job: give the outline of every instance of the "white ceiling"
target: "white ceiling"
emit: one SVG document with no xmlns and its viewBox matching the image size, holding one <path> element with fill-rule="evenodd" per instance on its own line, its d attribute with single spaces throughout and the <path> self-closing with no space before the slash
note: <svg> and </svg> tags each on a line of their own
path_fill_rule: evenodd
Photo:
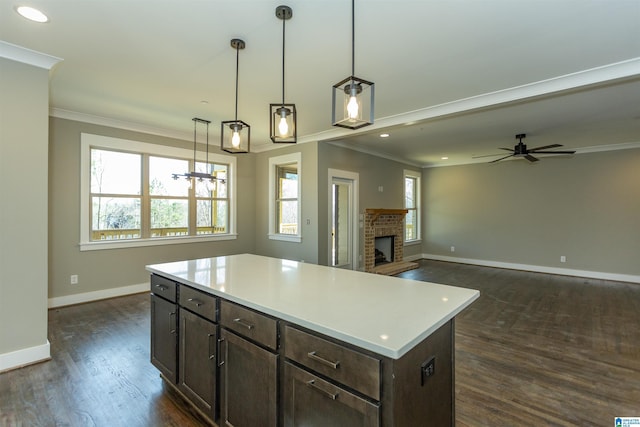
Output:
<svg viewBox="0 0 640 427">
<path fill-rule="evenodd" d="M 284 3 L 293 8 L 293 18 L 286 23 L 286 100 L 297 105 L 299 142 L 330 141 L 423 166 L 469 163 L 474 156 L 501 152 L 496 148 L 514 146 L 517 133 L 526 133 L 529 148 L 556 143 L 581 151 L 640 145 L 640 0 L 392 0 L 357 0 L 356 5 L 355 76 L 375 82 L 375 125 L 354 131 L 331 127 L 331 86 L 351 74 L 351 3 L 347 0 L 127 0 L 0 0 L 0 40 L 64 59 L 51 70 L 51 107 L 53 115 L 193 140 L 192 116 L 212 120 L 211 141 L 219 140 L 219 121 L 234 119 L 236 51 L 229 46 L 231 38 L 242 38 L 247 46 L 240 54 L 239 119 L 251 124 L 252 152 L 275 148 L 269 139 L 269 103 L 281 101 L 281 21 L 275 17 L 275 7 Z M 37 24 L 20 17 L 14 9 L 23 3 L 40 8 L 51 18 L 49 23 Z M 384 128 L 390 138 L 378 138 Z"/>
</svg>

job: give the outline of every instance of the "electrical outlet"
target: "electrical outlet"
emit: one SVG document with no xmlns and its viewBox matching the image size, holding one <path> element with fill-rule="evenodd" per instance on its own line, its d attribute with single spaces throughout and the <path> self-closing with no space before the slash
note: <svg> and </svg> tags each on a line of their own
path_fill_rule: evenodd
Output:
<svg viewBox="0 0 640 427">
<path fill-rule="evenodd" d="M 450 249 L 451 252 L 455 252 L 455 246 L 451 246 Z"/>
<path fill-rule="evenodd" d="M 70 278 L 70 285 L 71 283 L 73 285 L 78 284 L 78 275 L 71 275 Z"/>
<path fill-rule="evenodd" d="M 566 261 L 566 256 L 561 256 L 560 258 L 560 262 L 563 263 L 567 262 Z"/>
<path fill-rule="evenodd" d="M 434 375 L 435 373 L 435 356 L 432 356 L 431 358 L 424 362 L 421 366 L 421 385 L 425 386 L 424 385 L 428 378 Z"/>
</svg>

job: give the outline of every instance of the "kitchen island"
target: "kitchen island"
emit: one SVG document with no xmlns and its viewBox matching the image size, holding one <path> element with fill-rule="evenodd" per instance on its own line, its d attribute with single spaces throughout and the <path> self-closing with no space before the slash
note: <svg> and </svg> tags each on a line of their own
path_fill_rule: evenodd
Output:
<svg viewBox="0 0 640 427">
<path fill-rule="evenodd" d="M 152 311 L 151 350 L 152 361 L 167 382 L 211 421 L 220 425 L 249 426 L 340 425 L 383 426 L 454 425 L 454 317 L 480 296 L 475 290 L 346 270 L 248 254 L 243 254 L 146 266 L 151 273 Z"/>
</svg>

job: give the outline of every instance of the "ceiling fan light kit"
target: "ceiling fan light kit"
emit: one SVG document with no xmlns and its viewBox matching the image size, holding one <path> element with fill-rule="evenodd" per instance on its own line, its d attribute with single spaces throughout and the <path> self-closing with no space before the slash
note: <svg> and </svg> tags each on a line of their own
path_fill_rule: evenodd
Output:
<svg viewBox="0 0 640 427">
<path fill-rule="evenodd" d="M 506 148 L 500 147 L 500 149 L 511 152 L 511 154 L 505 156 L 491 161 L 488 163 L 495 163 L 510 158 L 524 158 L 530 162 L 536 162 L 540 160 L 531 154 L 575 154 L 575 150 L 551 151 L 547 151 L 550 149 L 562 147 L 562 144 L 554 144 L 528 149 L 526 145 L 521 140 L 527 137 L 525 133 L 514 136 L 520 141 L 512 148 Z M 473 158 L 477 158 L 497 156 L 502 154 L 491 154 L 489 155 L 474 156 Z"/>
</svg>

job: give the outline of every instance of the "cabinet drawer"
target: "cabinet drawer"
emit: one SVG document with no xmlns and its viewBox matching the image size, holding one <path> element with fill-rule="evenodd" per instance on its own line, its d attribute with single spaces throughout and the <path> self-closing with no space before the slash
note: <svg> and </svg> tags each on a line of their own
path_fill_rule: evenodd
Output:
<svg viewBox="0 0 640 427">
<path fill-rule="evenodd" d="M 217 322 L 216 313 L 216 304 L 217 298 L 211 295 L 196 290 L 183 285 L 180 288 L 180 300 L 179 304 L 183 307 L 212 321 Z"/>
<path fill-rule="evenodd" d="M 224 327 L 229 329 L 241 335 L 253 340 L 274 350 L 277 350 L 277 321 L 271 318 L 239 305 L 225 300 L 221 300 L 221 307 L 220 324 Z"/>
<path fill-rule="evenodd" d="M 283 417 L 285 427 L 304 426 L 349 426 L 378 427 L 380 423 L 380 407 L 369 402 L 364 399 L 292 365 L 287 362 L 284 369 Z"/>
<path fill-rule="evenodd" d="M 172 302 L 176 302 L 176 283 L 173 281 L 163 277 L 153 274 L 155 275 L 151 275 L 150 285 L 152 293 L 156 295 L 166 299 Z"/>
<path fill-rule="evenodd" d="M 291 327 L 286 325 L 284 335 L 285 357 L 295 361 L 313 370 L 375 399 L 380 401 L 380 361 L 374 358 Z"/>
</svg>

